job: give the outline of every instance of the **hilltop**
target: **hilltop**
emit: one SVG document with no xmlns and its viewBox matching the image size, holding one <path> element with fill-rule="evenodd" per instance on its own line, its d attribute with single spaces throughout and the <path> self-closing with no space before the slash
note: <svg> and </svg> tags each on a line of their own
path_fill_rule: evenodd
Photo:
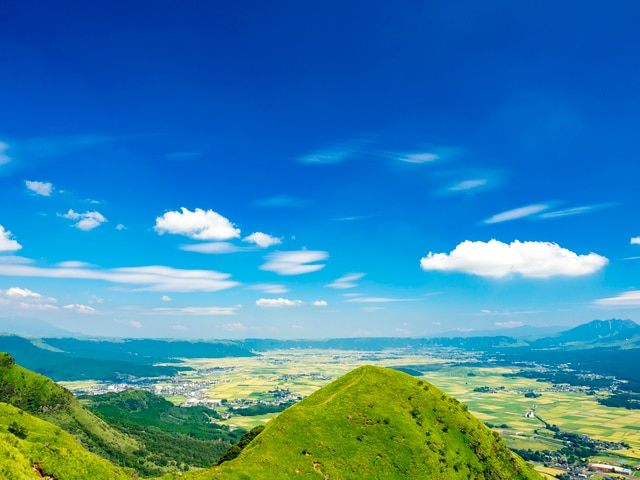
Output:
<svg viewBox="0 0 640 480">
<path fill-rule="evenodd" d="M 470 414 L 465 406 L 427 382 L 398 371 L 365 365 L 345 375 L 286 410 L 267 424 L 262 432 L 255 436 L 235 459 L 204 471 L 184 474 L 183 479 L 282 479 L 306 477 L 332 479 L 427 478 L 450 479 L 540 479 L 532 467 L 510 451 L 498 436 Z"/>
</svg>

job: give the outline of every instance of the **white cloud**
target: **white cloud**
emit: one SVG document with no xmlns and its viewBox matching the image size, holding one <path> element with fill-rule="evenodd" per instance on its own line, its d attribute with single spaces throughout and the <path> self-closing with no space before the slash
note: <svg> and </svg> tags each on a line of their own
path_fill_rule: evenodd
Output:
<svg viewBox="0 0 640 480">
<path fill-rule="evenodd" d="M 322 300 L 312 301 L 311 305 L 317 307 L 324 307 L 328 306 L 328 303 L 326 301 Z"/>
<path fill-rule="evenodd" d="M 587 213 L 599 207 L 597 206 L 579 206 L 581 207 L 576 207 L 560 210 L 544 213 L 539 216 L 543 219 L 557 218 L 576 215 Z"/>
<path fill-rule="evenodd" d="M 138 329 L 142 328 L 142 324 L 140 321 L 134 320 L 131 320 L 124 322 L 124 324 Z"/>
<path fill-rule="evenodd" d="M 523 207 L 522 207 L 497 214 L 483 221 L 486 224 L 490 224 L 504 222 L 526 217 L 529 216 L 534 215 L 549 208 L 549 206 L 545 204 L 535 204 Z"/>
<path fill-rule="evenodd" d="M 488 182 L 486 179 L 473 179 L 469 180 L 465 180 L 458 183 L 450 187 L 448 190 L 452 192 L 465 192 L 476 189 L 480 187 L 486 186 Z"/>
<path fill-rule="evenodd" d="M 9 145 L 1 141 L 0 142 L 0 165 L 6 164 L 10 162 L 11 162 L 12 159 L 5 153 L 6 151 L 9 147 Z"/>
<path fill-rule="evenodd" d="M 4 229 L 4 227 L 0 224 L 0 252 L 5 251 L 16 251 L 22 248 L 22 247 L 16 240 L 12 239 L 12 235 L 10 231 Z"/>
<path fill-rule="evenodd" d="M 39 195 L 46 196 L 50 196 L 53 190 L 52 183 L 49 182 L 31 181 L 26 180 L 25 183 L 27 188 L 33 192 Z"/>
<path fill-rule="evenodd" d="M 40 294 L 25 288 L 16 287 L 12 287 L 6 290 L 0 290 L 0 304 L 13 306 L 19 308 L 45 310 L 56 310 L 59 308 L 54 304 L 58 303 L 56 299 L 51 297 L 46 297 Z"/>
<path fill-rule="evenodd" d="M 218 291 L 240 285 L 239 283 L 228 279 L 231 275 L 210 270 L 186 270 L 163 266 L 150 266 L 107 269 L 68 267 L 38 267 L 30 264 L 20 263 L 8 263 L 0 262 L 0 275 L 8 276 L 52 278 L 65 278 L 101 280 L 117 284 L 138 286 L 138 290 L 149 291 L 172 292 Z"/>
<path fill-rule="evenodd" d="M 199 208 L 192 212 L 181 206 L 181 212 L 175 211 L 166 212 L 163 216 L 156 218 L 156 224 L 154 228 L 158 234 L 162 234 L 167 233 L 183 235 L 193 239 L 204 240 L 226 240 L 240 237 L 240 230 L 231 222 L 227 218 L 212 210 L 205 211 Z"/>
<path fill-rule="evenodd" d="M 121 224 L 117 224 L 115 228 L 117 229 L 115 230 L 121 231 L 126 229 L 125 225 Z"/>
<path fill-rule="evenodd" d="M 97 311 L 93 308 L 89 306 L 80 304 L 68 304 L 70 305 L 65 305 L 63 308 L 74 311 L 78 313 L 87 314 L 92 314 L 96 312 Z"/>
<path fill-rule="evenodd" d="M 630 243 L 631 244 L 635 244 L 640 245 L 640 236 L 636 237 L 631 238 Z"/>
<path fill-rule="evenodd" d="M 384 297 L 361 297 L 360 296 L 351 298 L 346 302 L 357 303 L 385 303 L 398 302 L 415 301 L 418 299 L 403 299 Z"/>
<path fill-rule="evenodd" d="M 172 298 L 166 295 L 163 295 L 161 298 L 162 301 L 164 302 L 168 302 L 172 301 Z"/>
<path fill-rule="evenodd" d="M 436 161 L 441 157 L 437 154 L 428 152 L 423 152 L 421 153 L 410 153 L 399 155 L 396 158 L 397 160 L 409 163 L 421 164 Z"/>
<path fill-rule="evenodd" d="M 182 325 L 173 325 L 171 328 L 177 331 L 186 331 L 189 329 L 186 326 Z"/>
<path fill-rule="evenodd" d="M 524 277 L 535 278 L 545 278 L 558 275 L 567 276 L 578 276 L 591 274 L 599 270 L 608 264 L 608 259 L 594 253 L 579 255 L 554 243 L 529 241 L 521 242 L 517 240 L 508 244 L 493 239 L 488 242 L 476 241 L 465 241 L 459 244 L 450 254 L 429 252 L 427 256 L 422 258 L 420 262 L 421 268 L 426 271 L 453 271 L 467 273 L 486 277 L 501 278 L 517 273 Z"/>
<path fill-rule="evenodd" d="M 640 290 L 634 290 L 630 291 L 624 292 L 614 297 L 605 298 L 599 299 L 594 302 L 596 305 L 608 307 L 640 307 Z"/>
<path fill-rule="evenodd" d="M 196 307 L 156 308 L 153 309 L 154 313 L 170 315 L 184 315 L 207 316 L 235 315 L 240 306 L 230 307 L 222 307 L 213 306 L 209 307 Z"/>
<path fill-rule="evenodd" d="M 64 218 L 72 220 L 78 220 L 73 226 L 79 229 L 84 231 L 88 231 L 93 229 L 99 226 L 103 223 L 107 222 L 107 220 L 103 215 L 96 211 L 92 211 L 83 213 L 76 212 L 71 209 L 65 214 L 58 214 Z"/>
<path fill-rule="evenodd" d="M 206 243 L 189 245 L 182 245 L 179 247 L 181 250 L 209 254 L 223 254 L 234 253 L 242 250 L 241 248 L 231 243 L 227 242 L 210 242 Z"/>
<path fill-rule="evenodd" d="M 329 257 L 328 253 L 323 251 L 315 251 L 302 250 L 298 251 L 275 252 L 264 258 L 268 261 L 258 268 L 267 271 L 271 271 L 281 275 L 296 275 L 314 272 L 324 268 L 324 264 L 313 263 L 325 260 Z"/>
<path fill-rule="evenodd" d="M 235 322 L 233 323 L 228 323 L 222 326 L 225 330 L 232 331 L 242 331 L 247 330 L 246 326 L 239 322 Z"/>
<path fill-rule="evenodd" d="M 261 232 L 255 232 L 248 236 L 243 239 L 244 242 L 252 243 L 257 245 L 262 248 L 268 248 L 269 246 L 281 244 L 282 243 L 282 239 L 265 234 Z"/>
<path fill-rule="evenodd" d="M 285 285 L 280 284 L 263 283 L 265 284 L 257 284 L 249 287 L 250 289 L 259 290 L 265 293 L 272 294 L 281 294 L 289 292 L 289 290 Z"/>
<path fill-rule="evenodd" d="M 524 323 L 519 321 L 508 321 L 506 322 L 494 322 L 494 326 L 501 328 L 513 328 L 520 327 L 524 325 Z"/>
<path fill-rule="evenodd" d="M 366 273 L 351 273 L 343 276 L 335 280 L 331 283 L 325 286 L 337 289 L 347 289 L 359 286 L 354 282 L 364 277 Z"/>
<path fill-rule="evenodd" d="M 256 301 L 256 305 L 260 307 L 281 307 L 300 306 L 305 303 L 300 300 L 291 300 L 283 298 L 269 299 L 263 298 Z"/>
</svg>

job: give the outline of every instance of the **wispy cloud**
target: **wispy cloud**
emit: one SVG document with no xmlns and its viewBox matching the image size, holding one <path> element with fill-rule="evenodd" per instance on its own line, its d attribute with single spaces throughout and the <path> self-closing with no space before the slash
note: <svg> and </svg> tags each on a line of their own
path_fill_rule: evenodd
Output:
<svg viewBox="0 0 640 480">
<path fill-rule="evenodd" d="M 487 185 L 488 181 L 487 179 L 482 178 L 480 179 L 472 179 L 461 181 L 452 186 L 448 188 L 448 191 L 453 192 L 463 192 L 467 193 L 471 191 L 476 190 Z"/>
<path fill-rule="evenodd" d="M 27 180 L 26 179 L 25 184 L 28 189 L 38 195 L 45 196 L 50 196 L 53 190 L 53 185 L 49 182 L 31 181 Z"/>
<path fill-rule="evenodd" d="M 400 302 L 417 301 L 420 299 L 406 298 L 400 298 L 380 297 L 361 296 L 347 299 L 346 302 L 357 303 L 387 303 Z"/>
<path fill-rule="evenodd" d="M 283 239 L 259 232 L 255 232 L 248 236 L 243 239 L 243 241 L 257 245 L 262 248 L 267 248 L 271 246 L 281 244 Z"/>
<path fill-rule="evenodd" d="M 595 205 L 590 205 L 575 207 L 543 213 L 544 214 L 539 215 L 539 218 L 544 219 L 551 219 L 584 214 L 600 209 L 610 206 L 610 204 L 597 204 Z"/>
<path fill-rule="evenodd" d="M 504 222 L 531 216 L 539 213 L 549 208 L 549 205 L 545 204 L 534 204 L 499 213 L 487 219 L 482 223 L 491 224 Z"/>
<path fill-rule="evenodd" d="M 94 211 L 79 213 L 71 209 L 65 214 L 57 214 L 64 218 L 76 221 L 73 226 L 78 229 L 85 231 L 91 230 L 99 226 L 103 223 L 107 222 L 107 220 L 101 213 Z"/>
<path fill-rule="evenodd" d="M 335 280 L 331 283 L 325 286 L 337 289 L 348 289 L 357 287 L 358 285 L 356 281 L 362 279 L 366 274 L 364 273 L 351 273 L 343 276 Z"/>
<path fill-rule="evenodd" d="M 266 263 L 259 267 L 262 270 L 275 272 L 280 275 L 296 275 L 314 272 L 324 268 L 325 265 L 317 263 L 325 260 L 329 257 L 328 253 L 324 251 L 299 250 L 299 251 L 276 252 L 265 257 Z"/>
<path fill-rule="evenodd" d="M 157 233 L 162 234 L 166 233 L 183 235 L 193 239 L 202 240 L 226 240 L 240 237 L 240 230 L 226 218 L 218 213 L 210 209 L 206 211 L 197 207 L 193 212 L 181 206 L 181 211 L 170 211 L 161 216 L 156 218 L 156 222 L 154 229 Z"/>
<path fill-rule="evenodd" d="M 9 145 L 1 141 L 0 142 L 0 165 L 3 165 L 8 163 L 12 161 L 12 160 L 5 152 L 9 149 Z"/>
<path fill-rule="evenodd" d="M 342 162 L 360 153 L 364 145 L 364 141 L 355 140 L 353 141 L 344 143 L 336 144 L 326 148 L 316 150 L 308 154 L 302 156 L 298 158 L 299 163 L 312 164 L 333 164 Z"/>
<path fill-rule="evenodd" d="M 247 287 L 253 290 L 258 290 L 270 294 L 281 294 L 289 292 L 289 290 L 286 286 L 281 284 L 267 283 L 261 283 L 263 284 L 258 284 Z"/>
<path fill-rule="evenodd" d="M 153 312 L 158 314 L 173 315 L 183 315 L 206 316 L 235 315 L 237 311 L 242 307 L 238 305 L 231 307 L 220 307 L 216 306 L 200 307 L 174 307 L 176 308 L 162 307 L 154 308 Z"/>
<path fill-rule="evenodd" d="M 244 249 L 233 244 L 228 242 L 209 242 L 205 243 L 188 245 L 182 245 L 179 247 L 181 250 L 201 253 L 208 254 L 226 254 L 238 252 L 244 250 Z"/>
<path fill-rule="evenodd" d="M 70 267 L 39 267 L 32 264 L 4 262 L 0 262 L 0 276 L 70 279 L 100 280 L 119 285 L 135 286 L 136 290 L 170 292 L 209 292 L 222 290 L 241 285 L 229 279 L 231 275 L 209 270 L 186 270 L 163 266 L 153 266 L 131 267 L 107 269 Z"/>
<path fill-rule="evenodd" d="M 324 307 L 328 306 L 328 302 L 327 302 L 324 300 L 322 300 L 312 301 L 311 305 L 317 307 Z"/>
<path fill-rule="evenodd" d="M 599 299 L 595 301 L 595 305 L 606 307 L 640 307 L 640 290 L 634 290 L 630 291 L 624 292 L 614 297 L 605 298 Z"/>
<path fill-rule="evenodd" d="M 277 298 L 271 299 L 263 298 L 256 301 L 256 305 L 260 307 L 288 307 L 299 306 L 304 305 L 304 302 L 300 300 L 293 300 L 282 298 Z"/>
<path fill-rule="evenodd" d="M 1 224 L 0 226 L 0 252 L 11 252 L 16 251 L 22 248 L 22 246 L 16 240 L 12 238 L 13 236 L 10 231 L 6 230 Z"/>
<path fill-rule="evenodd" d="M 412 153 L 397 154 L 394 156 L 395 160 L 396 160 L 408 163 L 420 164 L 433 162 L 440 159 L 440 155 L 430 152 L 416 152 Z"/>
<path fill-rule="evenodd" d="M 80 304 L 68 304 L 70 305 L 66 305 L 62 308 L 73 311 L 77 313 L 86 314 L 92 314 L 96 312 L 96 310 L 92 307 L 86 305 Z"/>
<path fill-rule="evenodd" d="M 239 322 L 235 322 L 231 323 L 228 323 L 222 326 L 222 328 L 228 331 L 242 331 L 247 330 L 247 327 L 243 324 Z"/>
<path fill-rule="evenodd" d="M 374 217 L 374 215 L 357 215 L 355 216 L 350 216 L 334 218 L 333 220 L 336 221 L 357 221 L 369 219 Z"/>
<path fill-rule="evenodd" d="M 554 243 L 530 241 L 526 242 L 515 241 L 508 244 L 493 239 L 488 242 L 477 241 L 473 242 L 468 240 L 461 243 L 450 253 L 431 253 L 421 259 L 420 266 L 425 271 L 438 271 L 461 272 L 485 277 L 502 278 L 517 273 L 524 277 L 535 278 L 547 278 L 553 276 L 579 276 L 591 274 L 601 269 L 608 264 L 608 259 L 594 253 L 579 255 Z"/>
</svg>

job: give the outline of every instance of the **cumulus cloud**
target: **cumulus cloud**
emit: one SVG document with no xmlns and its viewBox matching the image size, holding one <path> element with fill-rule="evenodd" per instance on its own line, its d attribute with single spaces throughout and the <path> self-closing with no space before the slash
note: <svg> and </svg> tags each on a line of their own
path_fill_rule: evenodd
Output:
<svg viewBox="0 0 640 480">
<path fill-rule="evenodd" d="M 608 264 L 608 259 L 594 253 L 579 255 L 554 243 L 530 241 L 526 242 L 514 241 L 510 245 L 493 239 L 488 242 L 477 241 L 473 242 L 468 240 L 461 243 L 450 253 L 435 253 L 431 252 L 420 260 L 420 267 L 425 271 L 444 271 L 461 272 L 485 277 L 502 278 L 516 273 L 528 278 L 545 278 L 553 276 L 579 276 L 591 274 L 599 270 Z"/>
<path fill-rule="evenodd" d="M 640 245 L 640 236 L 636 237 L 631 238 L 630 243 L 631 244 L 635 244 Z"/>
<path fill-rule="evenodd" d="M 52 183 L 49 182 L 31 181 L 26 180 L 25 183 L 27 188 L 33 192 L 39 195 L 44 196 L 50 196 L 53 190 Z"/>
<path fill-rule="evenodd" d="M 0 142 L 0 165 L 6 164 L 10 162 L 11 162 L 11 158 L 5 153 L 8 149 L 9 145 L 1 141 Z"/>
<path fill-rule="evenodd" d="M 257 284 L 249 287 L 250 289 L 259 290 L 265 293 L 272 294 L 281 294 L 289 292 L 289 290 L 286 286 L 281 284 L 264 283 L 262 284 Z"/>
<path fill-rule="evenodd" d="M 40 294 L 25 288 L 16 287 L 12 287 L 6 290 L 0 290 L 0 304 L 8 305 L 21 308 L 44 310 L 56 310 L 59 308 L 54 304 L 58 303 L 56 299 L 51 297 L 46 297 Z"/>
<path fill-rule="evenodd" d="M 262 270 L 275 272 L 280 275 L 296 275 L 314 272 L 324 268 L 324 264 L 314 263 L 325 260 L 329 257 L 328 253 L 323 251 L 317 251 L 302 250 L 298 251 L 275 252 L 265 257 L 266 263 L 259 267 Z"/>
<path fill-rule="evenodd" d="M 491 224 L 504 222 L 526 217 L 536 214 L 549 208 L 549 206 L 545 204 L 534 204 L 527 206 L 518 208 L 500 213 L 493 216 L 483 221 L 486 224 Z"/>
<path fill-rule="evenodd" d="M 337 289 L 348 289 L 353 288 L 359 286 L 355 282 L 360 279 L 366 275 L 363 273 L 351 273 L 343 276 L 335 280 L 331 283 L 326 286 Z"/>
<path fill-rule="evenodd" d="M 328 306 L 328 303 L 326 301 L 322 300 L 316 300 L 318 301 L 313 301 L 311 305 L 317 307 L 324 307 Z"/>
<path fill-rule="evenodd" d="M 634 290 L 630 291 L 624 292 L 614 297 L 604 298 L 596 300 L 594 303 L 599 306 L 610 307 L 640 307 L 640 290 Z"/>
<path fill-rule="evenodd" d="M 178 248 L 185 251 L 189 251 L 207 254 L 223 254 L 234 253 L 242 250 L 241 248 L 231 243 L 227 242 L 210 242 L 206 243 L 189 245 L 182 245 Z"/>
<path fill-rule="evenodd" d="M 197 207 L 193 212 L 181 206 L 181 211 L 170 211 L 161 216 L 156 218 L 155 231 L 160 234 L 169 233 L 183 235 L 193 239 L 202 240 L 226 240 L 240 237 L 240 230 L 235 225 L 226 218 L 218 213 L 210 209 L 206 211 Z"/>
<path fill-rule="evenodd" d="M 80 304 L 68 304 L 70 305 L 65 305 L 63 308 L 74 311 L 78 313 L 85 314 L 92 314 L 96 312 L 97 311 L 93 308 L 89 306 Z"/>
<path fill-rule="evenodd" d="M 106 269 L 100 269 L 93 267 L 40 267 L 25 263 L 10 263 L 0 262 L 0 275 L 20 277 L 67 278 L 105 281 L 116 284 L 137 286 L 136 290 L 149 291 L 172 292 L 190 292 L 203 291 L 207 292 L 223 290 L 239 285 L 239 283 L 228 279 L 231 275 L 210 270 L 191 270 L 177 269 L 165 266 L 149 266 Z"/>
<path fill-rule="evenodd" d="M 168 302 L 172 301 L 172 299 L 171 297 L 167 295 L 163 295 L 161 298 L 162 301 L 164 302 Z"/>
<path fill-rule="evenodd" d="M 77 221 L 73 226 L 84 231 L 89 231 L 99 226 L 103 223 L 107 222 L 107 220 L 103 215 L 96 211 L 80 213 L 71 209 L 65 214 L 58 214 L 64 218 Z"/>
<path fill-rule="evenodd" d="M 260 307 L 281 307 L 300 306 L 305 303 L 300 300 L 291 300 L 283 298 L 279 298 L 269 299 L 263 298 L 256 301 L 256 305 Z"/>
<path fill-rule="evenodd" d="M 211 306 L 209 307 L 187 307 L 165 308 L 167 307 L 153 309 L 154 313 L 170 315 L 185 315 L 206 316 L 235 315 L 240 306 L 228 307 L 223 307 Z"/>
<path fill-rule="evenodd" d="M 0 252 L 7 251 L 16 251 L 22 248 L 22 247 L 17 241 L 12 238 L 11 232 L 7 230 L 0 224 Z"/>
<path fill-rule="evenodd" d="M 244 242 L 252 243 L 257 245 L 262 248 L 267 248 L 270 246 L 280 244 L 282 243 L 282 239 L 265 234 L 261 232 L 255 232 L 248 236 L 243 239 Z"/>
</svg>

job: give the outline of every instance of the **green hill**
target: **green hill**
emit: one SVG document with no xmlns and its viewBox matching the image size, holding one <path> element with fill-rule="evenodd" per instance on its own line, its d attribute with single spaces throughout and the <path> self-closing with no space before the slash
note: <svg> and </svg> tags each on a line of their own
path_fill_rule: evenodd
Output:
<svg viewBox="0 0 640 480">
<path fill-rule="evenodd" d="M 432 385 L 398 371 L 365 365 L 347 374 L 288 409 L 272 420 L 241 452 L 236 458 L 204 471 L 183 474 L 182 479 L 285 479 L 292 478 L 357 479 L 502 479 L 507 480 L 540 478 L 530 465 L 509 451 L 501 439 L 470 414 L 465 406 Z"/>
<path fill-rule="evenodd" d="M 31 415 L 13 406 L 0 402 L 0 478 L 8 480 L 25 480 L 47 478 L 59 480 L 109 480 L 118 479 L 122 480 L 139 478 L 133 470 L 114 466 L 109 462 L 90 453 L 77 444 L 73 437 L 58 427 Z"/>
<path fill-rule="evenodd" d="M 142 476 L 157 476 L 181 468 L 186 468 L 185 462 L 172 461 L 172 457 L 163 454 L 163 450 L 170 450 L 172 445 L 177 447 L 189 444 L 192 448 L 190 455 L 197 449 L 202 450 L 208 446 L 200 444 L 197 440 L 181 442 L 162 431 L 153 432 L 143 427 L 137 427 L 135 434 L 130 434 L 124 429 L 115 428 L 82 406 L 72 393 L 45 377 L 16 365 L 14 359 L 6 353 L 0 352 L 0 402 L 8 403 L 57 426 L 72 435 L 87 450 L 109 460 L 116 465 L 134 468 Z M 221 455 L 223 449 L 216 444 L 210 457 L 212 462 Z"/>
</svg>

